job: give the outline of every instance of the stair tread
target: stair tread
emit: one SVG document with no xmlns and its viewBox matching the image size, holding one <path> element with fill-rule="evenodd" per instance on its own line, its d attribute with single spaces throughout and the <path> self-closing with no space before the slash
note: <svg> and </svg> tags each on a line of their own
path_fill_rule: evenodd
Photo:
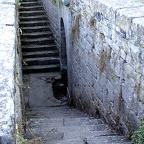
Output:
<svg viewBox="0 0 144 144">
<path fill-rule="evenodd" d="M 23 14 L 28 14 L 35 13 L 39 13 L 44 12 L 45 14 L 45 11 L 43 10 L 38 10 L 40 11 L 34 10 L 36 11 L 32 10 L 34 11 L 21 11 L 18 13 Z"/>
<path fill-rule="evenodd" d="M 46 28 L 50 28 L 48 25 L 46 26 L 42 26 L 30 27 L 21 27 L 22 30 L 28 29 L 32 30 L 34 29 L 38 29 L 42 28 L 40 29 Z"/>
<path fill-rule="evenodd" d="M 31 21 L 19 22 L 19 24 L 32 24 L 35 23 L 33 24 L 38 23 L 48 23 L 48 20 L 39 20 L 35 21 Z"/>
<path fill-rule="evenodd" d="M 96 124 L 91 125 L 93 124 L 89 124 L 85 125 L 87 124 L 79 125 L 64 125 L 54 126 L 50 124 L 48 126 L 48 122 L 40 123 L 39 125 L 36 121 L 35 124 L 33 121 L 32 124 L 29 124 L 29 127 L 39 128 L 44 126 L 46 123 L 47 127 L 45 127 L 49 129 L 53 128 L 57 128 L 58 131 L 66 131 L 67 129 L 71 132 L 72 131 L 74 132 L 75 131 L 79 132 L 77 131 L 83 131 L 81 130 L 86 131 L 86 130 L 89 131 L 97 131 L 95 130 L 99 131 L 106 130 L 110 129 L 109 125 L 105 124 L 100 124 L 94 125 Z"/>
<path fill-rule="evenodd" d="M 83 138 L 85 137 L 81 138 L 67 139 L 59 140 L 55 140 L 54 138 L 54 140 L 49 142 L 49 144 L 84 144 L 86 143 L 83 143 L 87 141 L 88 144 L 121 144 L 119 143 L 124 144 L 131 144 L 129 141 L 124 138 L 122 137 L 124 136 L 119 136 L 115 135 L 117 136 L 104 136 L 89 138 Z"/>
<path fill-rule="evenodd" d="M 39 69 L 50 68 L 54 67 L 52 68 L 56 67 L 60 67 L 59 66 L 58 64 L 52 64 L 50 65 L 43 65 L 39 66 L 35 65 L 31 66 L 25 66 L 24 65 L 23 70 L 28 69 Z"/>
<path fill-rule="evenodd" d="M 47 44 L 43 45 L 37 45 L 31 44 L 33 45 L 24 45 L 23 44 L 22 49 L 30 49 L 39 48 L 43 48 L 47 47 L 47 48 L 51 47 L 55 47 L 56 49 L 56 44 L 49 44 L 45 45 Z"/>
<path fill-rule="evenodd" d="M 51 60 L 58 60 L 60 58 L 58 57 L 40 57 L 36 58 L 26 58 L 22 59 L 26 62 L 31 61 L 39 61 L 42 60 L 40 61 Z"/>
<path fill-rule="evenodd" d="M 22 36 L 33 36 L 45 34 L 52 34 L 52 32 L 50 31 L 41 31 L 43 32 L 39 32 L 27 33 L 23 33 Z"/>
<path fill-rule="evenodd" d="M 43 8 L 43 6 L 28 6 L 26 7 L 20 7 L 20 9 L 28 9 L 39 8 Z"/>
<path fill-rule="evenodd" d="M 113 132 L 107 130 L 105 131 L 79 131 L 75 132 L 67 130 L 66 132 L 57 131 L 57 129 L 47 129 L 42 127 L 40 130 L 40 128 L 36 129 L 37 128 L 31 128 L 31 130 L 32 132 L 38 134 L 36 135 L 41 135 L 43 137 L 44 141 L 45 139 L 50 141 L 55 140 L 63 140 L 61 139 L 65 140 L 70 139 L 87 138 L 92 139 L 93 137 L 97 137 L 106 136 L 104 140 L 106 140 L 106 137 L 108 140 L 108 136 L 112 136 L 113 134 L 113 136 L 117 135 L 117 133 L 113 133 Z"/>
<path fill-rule="evenodd" d="M 49 68 L 46 64 L 45 67 L 41 66 L 36 66 L 38 67 L 34 66 L 36 67 L 30 66 L 26 67 L 28 66 L 23 67 L 24 74 L 25 73 L 43 73 L 47 72 L 45 73 L 54 72 L 59 72 L 60 70 L 60 66 L 56 66 L 50 65 Z"/>
<path fill-rule="evenodd" d="M 38 38 L 30 39 L 26 38 L 28 39 L 24 38 L 26 39 L 22 39 L 22 42 L 36 42 L 48 40 L 49 42 L 49 40 L 53 40 L 55 39 L 51 36 L 49 37 Z"/>
<path fill-rule="evenodd" d="M 32 2 L 34 1 L 30 2 L 31 1 L 27 2 L 21 2 L 21 6 L 23 4 L 29 4 L 27 5 L 31 4 L 40 3 L 41 5 L 41 2 L 40 1 L 36 1 Z"/>
<path fill-rule="evenodd" d="M 34 15 L 36 16 L 31 16 L 27 17 L 25 16 L 21 16 L 18 18 L 23 19 L 21 18 L 25 19 L 29 19 L 40 18 L 44 18 L 42 17 L 47 18 L 47 16 L 45 15 Z"/>
<path fill-rule="evenodd" d="M 76 109 L 72 109 L 65 107 L 52 107 L 54 108 L 49 107 L 47 108 L 43 108 L 41 109 L 37 108 L 33 108 L 31 109 L 32 111 L 27 110 L 26 114 L 30 117 L 35 115 L 36 117 L 34 118 L 37 118 L 38 115 L 39 119 L 41 116 L 41 120 L 40 118 L 41 123 L 45 121 L 50 121 L 50 123 L 54 122 L 55 121 L 63 121 L 64 118 L 66 123 L 67 122 L 68 124 L 72 123 L 75 124 L 73 123 L 80 125 L 84 123 L 82 122 L 87 122 L 88 120 L 88 122 L 92 121 L 97 123 L 101 123 L 101 120 L 99 119 L 94 119 L 86 116 L 88 115 Z M 45 116 L 47 117 L 42 117 Z M 48 118 L 50 119 L 47 119 Z"/>
<path fill-rule="evenodd" d="M 35 1 L 33 2 L 37 1 L 41 1 L 39 0 L 21 0 L 24 2 L 32 2 Z"/>
<path fill-rule="evenodd" d="M 23 54 L 23 56 L 30 55 L 38 55 L 45 54 L 54 53 L 58 53 L 58 51 L 56 50 L 52 50 L 54 51 L 51 50 L 49 51 L 42 51 L 28 52 L 23 52 L 22 56 Z"/>
</svg>

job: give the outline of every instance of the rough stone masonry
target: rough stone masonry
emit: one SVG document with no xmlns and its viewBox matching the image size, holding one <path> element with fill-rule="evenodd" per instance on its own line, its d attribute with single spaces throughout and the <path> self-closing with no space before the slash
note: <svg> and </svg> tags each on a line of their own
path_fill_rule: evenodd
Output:
<svg viewBox="0 0 144 144">
<path fill-rule="evenodd" d="M 123 131 L 128 136 L 136 129 L 140 119 L 144 117 L 144 40 L 144 5 L 142 1 L 127 0 L 129 1 L 121 0 L 94 0 L 71 0 L 69 5 L 64 5 L 63 1 L 43 0 L 43 3 L 48 15 L 59 46 L 61 45 L 61 22 L 63 20 L 66 34 L 67 62 L 69 89 L 72 97 L 76 105 L 80 108 L 93 115 L 99 112 L 104 119 L 114 127 Z"/>
<path fill-rule="evenodd" d="M 3 144 L 15 144 L 16 142 L 16 137 L 19 133 L 18 128 L 21 125 L 22 121 L 22 111 L 21 106 L 22 100 L 20 96 L 22 95 L 21 88 L 21 56 L 19 46 L 19 38 L 17 30 L 18 30 L 17 10 L 16 8 L 17 2 L 14 0 L 0 0 L 0 34 L 1 32 L 0 39 L 0 143 Z"/>
</svg>

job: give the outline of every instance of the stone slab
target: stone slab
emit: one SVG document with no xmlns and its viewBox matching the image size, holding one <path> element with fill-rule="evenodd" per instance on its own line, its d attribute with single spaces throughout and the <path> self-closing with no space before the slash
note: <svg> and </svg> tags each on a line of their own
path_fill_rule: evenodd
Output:
<svg viewBox="0 0 144 144">
<path fill-rule="evenodd" d="M 16 18 L 15 5 L 1 4 L 0 5 L 0 27 L 1 25 L 14 26 L 15 24 L 15 18 L 16 20 L 15 16 Z"/>
</svg>

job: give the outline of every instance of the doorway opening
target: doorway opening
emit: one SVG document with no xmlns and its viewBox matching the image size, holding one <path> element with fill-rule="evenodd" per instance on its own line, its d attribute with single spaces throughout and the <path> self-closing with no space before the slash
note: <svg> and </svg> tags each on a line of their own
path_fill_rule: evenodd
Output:
<svg viewBox="0 0 144 144">
<path fill-rule="evenodd" d="M 66 42 L 65 29 L 63 19 L 61 18 L 60 24 L 61 28 L 60 35 L 61 33 L 61 38 L 60 53 L 60 57 L 61 71 L 62 79 L 67 79 L 67 57 Z"/>
<path fill-rule="evenodd" d="M 62 104 L 68 103 L 69 99 L 68 100 L 67 89 L 68 85 L 67 78 L 67 56 L 66 41 L 65 28 L 64 23 L 62 18 L 61 17 L 60 24 L 60 29 L 61 27 L 60 32 L 61 39 L 60 48 L 60 67 L 61 75 L 61 79 L 58 79 L 53 82 L 52 87 L 53 87 L 53 91 L 55 98 L 61 100 Z"/>
</svg>

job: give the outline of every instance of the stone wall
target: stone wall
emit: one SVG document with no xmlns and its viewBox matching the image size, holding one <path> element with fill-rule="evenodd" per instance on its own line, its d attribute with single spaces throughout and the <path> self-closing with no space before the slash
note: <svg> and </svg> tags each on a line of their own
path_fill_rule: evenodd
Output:
<svg viewBox="0 0 144 144">
<path fill-rule="evenodd" d="M 16 4 L 15 0 L 1 0 L 0 3 L 1 10 L 0 13 L 0 34 L 1 32 L 0 41 L 0 143 L 3 144 L 15 144 L 16 142 L 16 135 L 18 135 L 17 130 L 20 126 L 22 122 L 22 111 L 21 107 L 22 101 L 22 97 L 21 84 L 22 80 L 21 65 L 21 54 L 19 38 L 18 31 L 18 24 Z"/>
<path fill-rule="evenodd" d="M 144 16 L 144 6 L 142 2 L 137 2 L 133 0 L 126 1 L 122 0 L 102 0 L 104 1 L 96 0 L 71 0 L 70 8 L 68 7 L 57 5 L 57 9 L 52 4 L 52 0 L 47 1 L 43 0 L 46 3 L 43 5 L 51 5 L 45 9 L 53 13 L 58 10 L 57 16 L 55 17 L 63 18 L 67 36 L 71 41 L 68 42 L 68 47 L 67 51 L 70 55 L 68 59 L 71 69 L 68 68 L 68 72 L 71 76 L 70 83 L 71 94 L 77 107 L 95 116 L 98 112 L 104 118 L 107 123 L 109 123 L 117 129 L 122 130 L 128 137 L 135 129 L 136 131 L 139 120 L 144 117 L 144 86 L 143 82 L 144 78 Z M 71 20 L 71 24 L 66 22 L 67 18 L 66 17 L 67 13 L 70 13 Z M 50 16 L 50 21 L 53 22 L 54 18 Z M 71 32 L 67 32 L 70 27 L 72 28 Z M 53 31 L 58 31 L 53 27 L 52 25 Z M 60 24 L 59 26 L 59 32 L 60 30 Z M 57 23 L 56 19 L 55 23 Z"/>
</svg>

